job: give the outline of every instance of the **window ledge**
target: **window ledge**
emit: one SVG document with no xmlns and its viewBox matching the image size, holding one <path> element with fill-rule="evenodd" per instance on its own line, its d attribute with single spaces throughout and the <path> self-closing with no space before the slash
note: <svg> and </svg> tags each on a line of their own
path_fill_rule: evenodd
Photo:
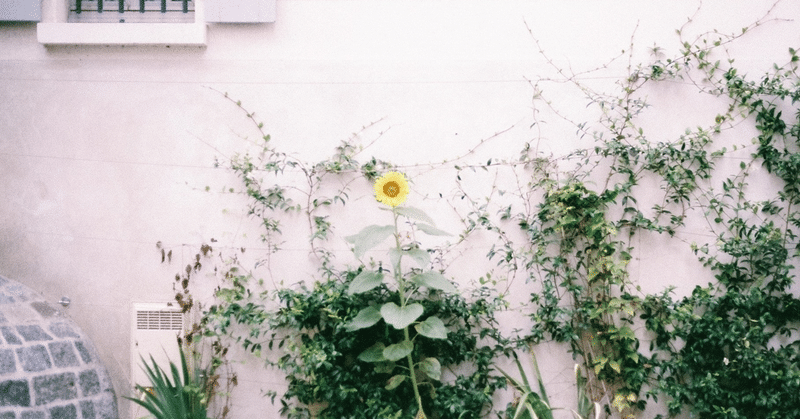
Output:
<svg viewBox="0 0 800 419">
<path fill-rule="evenodd" d="M 37 23 L 37 36 L 39 43 L 47 45 L 64 45 L 87 44 L 118 45 L 189 45 L 202 46 L 206 45 L 206 23 L 199 23 Z"/>
</svg>

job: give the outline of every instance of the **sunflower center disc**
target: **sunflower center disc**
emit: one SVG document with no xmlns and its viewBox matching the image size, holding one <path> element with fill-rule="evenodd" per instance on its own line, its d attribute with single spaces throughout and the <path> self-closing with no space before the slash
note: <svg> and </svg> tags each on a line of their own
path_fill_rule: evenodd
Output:
<svg viewBox="0 0 800 419">
<path fill-rule="evenodd" d="M 383 192 L 388 196 L 392 198 L 396 197 L 399 193 L 400 192 L 400 188 L 398 184 L 393 181 L 391 181 L 386 183 L 383 187 Z"/>
</svg>

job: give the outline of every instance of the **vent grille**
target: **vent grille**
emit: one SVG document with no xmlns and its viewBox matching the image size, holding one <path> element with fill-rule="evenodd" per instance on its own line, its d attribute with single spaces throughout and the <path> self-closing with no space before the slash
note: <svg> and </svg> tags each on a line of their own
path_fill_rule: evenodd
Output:
<svg viewBox="0 0 800 419">
<path fill-rule="evenodd" d="M 137 330 L 177 330 L 179 331 L 183 329 L 183 317 L 181 311 L 163 310 L 142 310 L 137 312 Z"/>
</svg>

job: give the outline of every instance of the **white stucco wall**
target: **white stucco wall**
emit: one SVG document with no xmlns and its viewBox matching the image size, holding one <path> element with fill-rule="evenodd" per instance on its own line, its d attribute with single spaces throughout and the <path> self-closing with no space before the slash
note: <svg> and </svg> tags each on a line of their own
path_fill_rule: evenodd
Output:
<svg viewBox="0 0 800 419">
<path fill-rule="evenodd" d="M 243 213 L 240 196 L 219 192 L 238 183 L 227 171 L 213 168 L 214 158 L 228 156 L 247 147 L 244 137 L 258 137 L 241 112 L 212 89 L 227 93 L 257 115 L 279 148 L 309 162 L 327 157 L 340 142 L 374 121 L 378 123 L 360 133 L 366 144 L 379 138 L 365 154 L 403 164 L 437 161 L 466 153 L 481 140 L 502 131 L 490 148 L 477 151 L 475 161 L 498 155 L 515 156 L 524 141 L 536 141 L 541 151 L 560 155 L 578 145 L 573 129 L 561 131 L 556 117 L 543 133 L 532 127 L 532 89 L 528 80 L 555 74 L 537 50 L 533 36 L 554 61 L 577 72 L 602 66 L 634 44 L 633 60 L 648 60 L 650 46 L 661 45 L 668 56 L 679 49 L 675 32 L 698 9 L 699 1 L 467 1 L 278 0 L 276 23 L 244 25 L 209 24 L 206 47 L 156 46 L 43 46 L 37 42 L 35 24 L 0 23 L 0 270 L 55 301 L 66 294 L 73 302 L 67 312 L 95 342 L 121 396 L 129 387 L 131 302 L 170 300 L 175 267 L 182 266 L 200 244 L 214 236 L 224 246 L 254 245 L 241 235 L 254 228 Z M 734 48 L 741 65 L 761 68 L 786 59 L 786 50 L 800 41 L 800 21 L 769 21 Z M 734 33 L 766 13 L 773 1 L 705 1 L 688 31 Z M 658 290 L 672 280 L 659 266 L 691 276 L 691 256 L 673 243 L 667 252 L 659 243 L 642 249 L 631 275 L 649 290 Z M 263 411 L 277 411 L 257 390 L 280 389 L 280 377 L 264 372 L 240 379 L 239 391 L 250 387 L 250 395 L 236 397 L 235 418 L 272 417 Z M 674 136 L 708 113 L 706 104 L 683 103 L 651 123 Z M 307 259 L 302 232 L 275 268 L 277 275 L 292 278 L 314 275 L 312 266 L 306 272 L 280 271 Z M 578 116 L 585 110 L 585 98 L 553 83 L 558 108 Z M 570 384 L 572 367 L 568 355 L 561 355 L 545 369 L 555 383 Z M 411 196 L 418 206 L 429 208 L 454 227 L 453 215 L 421 196 L 434 190 Z M 160 266 L 155 244 L 158 240 L 176 250 L 174 266 Z M 800 17 L 800 3 L 784 0 L 774 11 L 774 17 Z M 625 55 L 610 64 L 603 76 L 623 76 L 629 59 Z M 652 95 L 668 105 L 680 94 L 667 90 Z M 336 225 L 342 231 L 357 230 L 359 223 Z M 128 418 L 129 403 L 120 401 L 122 418 Z M 613 79 L 585 79 L 600 86 Z M 368 191 L 354 201 L 370 199 Z"/>
</svg>

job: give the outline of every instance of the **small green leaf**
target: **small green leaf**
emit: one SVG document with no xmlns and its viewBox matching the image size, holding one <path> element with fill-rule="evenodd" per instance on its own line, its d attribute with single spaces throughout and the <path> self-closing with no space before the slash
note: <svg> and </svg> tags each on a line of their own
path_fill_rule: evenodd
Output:
<svg viewBox="0 0 800 419">
<path fill-rule="evenodd" d="M 626 326 L 625 326 L 619 329 L 619 335 L 623 337 L 628 339 L 635 340 L 635 334 L 632 329 Z"/>
<path fill-rule="evenodd" d="M 408 218 L 412 218 L 435 226 L 434 220 L 430 217 L 423 211 L 419 209 L 412 207 L 396 207 L 394 210 L 395 212 Z"/>
<path fill-rule="evenodd" d="M 358 359 L 364 362 L 382 362 L 387 361 L 383 354 L 385 349 L 385 345 L 379 342 L 375 344 L 358 355 Z"/>
<path fill-rule="evenodd" d="M 441 367 L 440 363 L 437 358 L 425 358 L 419 365 L 419 369 L 424 373 L 431 379 L 439 381 L 441 377 Z"/>
<path fill-rule="evenodd" d="M 418 285 L 440 290 L 452 294 L 456 293 L 457 291 L 453 284 L 449 281 L 441 274 L 435 271 L 428 271 L 413 277 L 412 281 Z"/>
<path fill-rule="evenodd" d="M 609 364 L 612 369 L 618 373 L 622 372 L 621 371 L 621 366 L 619 362 L 617 361 L 610 361 Z"/>
<path fill-rule="evenodd" d="M 595 371 L 595 375 L 598 375 L 600 372 L 604 367 L 608 361 L 608 357 L 600 357 L 596 362 L 594 366 Z"/>
<path fill-rule="evenodd" d="M 397 329 L 403 329 L 418 319 L 423 313 L 424 309 L 421 304 L 415 303 L 402 307 L 397 306 L 394 302 L 390 302 L 383 305 L 380 310 L 383 319 Z"/>
<path fill-rule="evenodd" d="M 436 236 L 452 236 L 452 234 L 436 228 L 427 224 L 420 223 L 416 225 L 419 230 L 426 234 Z"/>
<path fill-rule="evenodd" d="M 406 375 L 395 375 L 389 379 L 387 384 L 385 387 L 386 390 L 392 390 L 396 388 L 406 379 Z"/>
<path fill-rule="evenodd" d="M 348 288 L 348 294 L 351 295 L 368 291 L 378 286 L 382 283 L 384 276 L 382 273 L 367 271 L 363 271 L 357 276 L 352 281 Z"/>
<path fill-rule="evenodd" d="M 345 325 L 346 330 L 350 332 L 369 327 L 380 321 L 382 317 L 379 309 L 375 306 L 371 306 L 361 310 L 352 320 Z"/>
<path fill-rule="evenodd" d="M 419 334 L 430 338 L 437 339 L 447 339 L 447 330 L 442 320 L 435 316 L 431 316 L 424 321 L 414 326 Z"/>
<path fill-rule="evenodd" d="M 361 230 L 358 234 L 346 237 L 345 238 L 347 241 L 354 244 L 354 252 L 356 257 L 359 258 L 368 250 L 381 243 L 394 232 L 394 226 L 388 225 L 382 226 L 374 225 L 370 225 Z"/>
<path fill-rule="evenodd" d="M 401 359 L 409 355 L 413 350 L 413 343 L 407 339 L 402 342 L 390 345 L 383 350 L 382 354 L 385 359 L 391 361 L 396 361 Z"/>
</svg>

